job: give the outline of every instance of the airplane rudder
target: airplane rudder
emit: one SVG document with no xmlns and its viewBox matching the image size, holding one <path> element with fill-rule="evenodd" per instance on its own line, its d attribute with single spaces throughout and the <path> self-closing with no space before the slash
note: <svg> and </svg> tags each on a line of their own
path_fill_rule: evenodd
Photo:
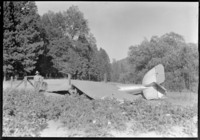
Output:
<svg viewBox="0 0 200 140">
<path fill-rule="evenodd" d="M 163 83 L 165 79 L 165 77 L 164 68 L 162 64 L 160 64 L 154 67 L 146 73 L 144 77 L 143 78 L 142 84 L 146 86 L 154 82 L 158 84 Z"/>
<path fill-rule="evenodd" d="M 147 72 L 143 78 L 142 83 L 142 84 L 146 86 L 154 82 L 156 82 L 156 71 L 155 67 L 153 68 Z"/>
<path fill-rule="evenodd" d="M 156 83 L 159 84 L 163 83 L 165 79 L 165 77 L 164 66 L 161 64 L 160 64 L 155 67 L 156 75 Z"/>
</svg>

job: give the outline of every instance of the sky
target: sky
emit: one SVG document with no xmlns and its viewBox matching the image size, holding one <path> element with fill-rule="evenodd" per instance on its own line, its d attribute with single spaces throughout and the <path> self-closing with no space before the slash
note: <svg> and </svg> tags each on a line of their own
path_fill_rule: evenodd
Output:
<svg viewBox="0 0 200 140">
<path fill-rule="evenodd" d="M 59 12 L 67 11 L 66 10 L 73 5 L 78 7 L 80 11 L 84 14 L 84 18 L 88 20 L 88 24 L 91 32 L 96 39 L 98 48 L 102 48 L 106 51 L 109 56 L 111 63 L 114 57 L 117 61 L 127 57 L 128 51 L 130 46 L 140 44 L 146 37 L 149 41 L 153 35 L 159 37 L 167 33 L 174 32 L 183 36 L 187 44 L 188 43 L 198 43 L 198 2 L 79 2 L 49 1 L 45 1 L 41 2 L 37 1 L 36 3 L 38 9 L 38 13 L 41 15 L 48 12 L 48 11 Z"/>
</svg>

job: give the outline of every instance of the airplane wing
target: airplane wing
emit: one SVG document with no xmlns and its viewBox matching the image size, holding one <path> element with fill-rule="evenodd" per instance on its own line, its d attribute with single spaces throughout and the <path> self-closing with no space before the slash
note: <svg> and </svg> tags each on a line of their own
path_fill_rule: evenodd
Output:
<svg viewBox="0 0 200 140">
<path fill-rule="evenodd" d="M 76 80 L 72 80 L 72 85 L 76 88 L 84 93 L 90 97 L 94 99 L 102 99 L 106 97 L 113 97 L 119 100 L 123 100 L 125 99 L 131 101 L 137 98 L 133 95 L 130 94 L 123 91 L 119 91 L 117 87 L 108 83 L 101 82 L 85 81 Z"/>
</svg>

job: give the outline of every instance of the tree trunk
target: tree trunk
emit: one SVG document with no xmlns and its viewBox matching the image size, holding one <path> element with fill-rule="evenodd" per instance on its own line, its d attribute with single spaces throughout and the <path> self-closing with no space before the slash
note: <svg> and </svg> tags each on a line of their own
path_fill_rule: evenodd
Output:
<svg viewBox="0 0 200 140">
<path fill-rule="evenodd" d="M 24 86 L 26 90 L 27 84 L 27 77 L 25 75 L 24 80 Z"/>
<path fill-rule="evenodd" d="M 188 73 L 188 88 L 190 92 L 190 73 Z"/>
<path fill-rule="evenodd" d="M 104 73 L 104 81 L 106 84 L 107 80 L 107 73 Z"/>
<path fill-rule="evenodd" d="M 4 83 L 6 80 L 6 71 L 4 71 Z"/>
<path fill-rule="evenodd" d="M 6 73 L 4 76 L 4 83 L 6 80 Z"/>
<path fill-rule="evenodd" d="M 11 83 L 11 89 L 13 85 L 13 76 L 11 76 L 11 81 L 10 79 Z"/>
<path fill-rule="evenodd" d="M 70 86 L 71 84 L 71 74 L 68 73 L 68 80 Z"/>
</svg>

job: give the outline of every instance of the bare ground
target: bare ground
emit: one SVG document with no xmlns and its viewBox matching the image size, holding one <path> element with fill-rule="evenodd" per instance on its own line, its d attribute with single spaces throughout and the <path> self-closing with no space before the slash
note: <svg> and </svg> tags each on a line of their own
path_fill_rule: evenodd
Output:
<svg viewBox="0 0 200 140">
<path fill-rule="evenodd" d="M 172 128 L 170 133 L 166 135 L 160 135 L 155 132 L 141 133 L 134 134 L 131 130 L 130 128 L 131 126 L 130 122 L 128 125 L 127 123 L 127 129 L 124 131 L 112 131 L 108 132 L 110 137 L 192 137 L 184 133 L 183 132 L 183 128 L 179 127 L 180 126 L 175 126 Z M 43 137 L 85 137 L 87 136 L 85 132 L 83 131 L 74 131 L 76 130 L 70 131 L 66 129 L 66 128 L 62 126 L 61 122 L 57 121 L 49 121 L 48 124 L 48 128 L 47 128 L 42 131 L 40 136 Z M 196 129 L 193 135 L 195 136 L 193 137 L 197 137 L 197 131 Z"/>
</svg>

